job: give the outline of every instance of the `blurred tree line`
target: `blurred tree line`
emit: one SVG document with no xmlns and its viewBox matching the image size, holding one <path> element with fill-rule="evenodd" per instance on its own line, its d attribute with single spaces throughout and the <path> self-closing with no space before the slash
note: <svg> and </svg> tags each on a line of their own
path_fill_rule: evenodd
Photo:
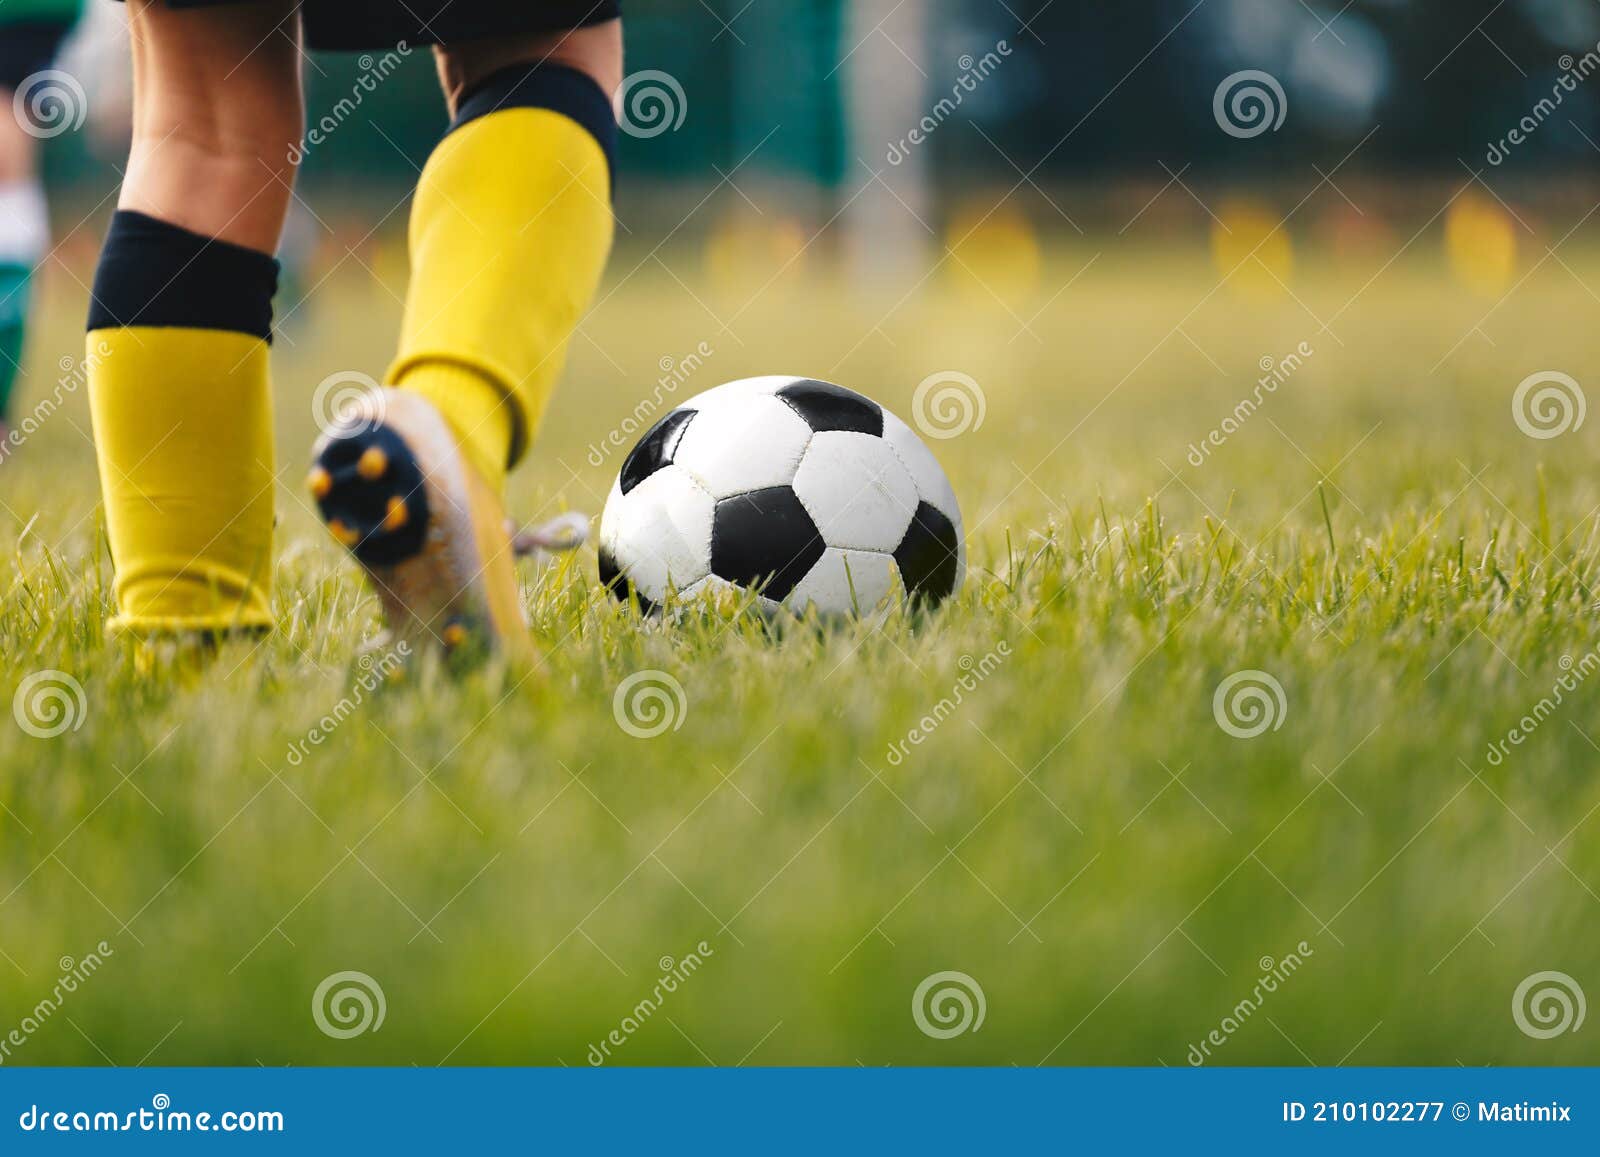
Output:
<svg viewBox="0 0 1600 1157">
<path fill-rule="evenodd" d="M 1594 0 L 965 0 L 912 0 L 914 19 L 891 3 L 880 26 L 861 20 L 872 0 L 632 0 L 626 6 L 629 72 L 660 71 L 681 87 L 685 109 L 680 127 L 655 135 L 622 135 L 620 170 L 625 181 L 710 181 L 750 155 L 745 172 L 806 181 L 827 188 L 860 181 L 860 162 L 880 169 L 890 143 L 853 130 L 848 85 L 916 86 L 927 115 L 961 83 L 967 67 L 1003 42 L 1009 50 L 927 137 L 925 166 L 934 185 L 1008 171 L 996 148 L 1039 181 L 1134 172 L 1147 176 L 1157 163 L 1250 174 L 1294 163 L 1335 161 L 1360 143 L 1352 168 L 1408 171 L 1483 168 L 1490 148 L 1532 116 L 1537 126 L 1503 159 L 1506 168 L 1593 168 L 1600 159 L 1600 74 L 1600 7 Z M 305 153 L 304 180 L 315 185 L 407 185 L 446 126 L 428 52 L 419 48 L 387 64 L 382 54 L 319 54 L 307 67 L 307 123 L 314 128 L 338 112 L 333 128 Z M 1212 99 L 1225 77 L 1244 69 L 1266 72 L 1280 84 L 1287 107 L 1282 129 L 1243 139 L 1218 130 Z M 65 140 L 51 150 L 58 176 L 89 171 L 81 143 Z M 864 22 L 868 36 L 892 40 L 893 53 L 861 51 Z"/>
</svg>

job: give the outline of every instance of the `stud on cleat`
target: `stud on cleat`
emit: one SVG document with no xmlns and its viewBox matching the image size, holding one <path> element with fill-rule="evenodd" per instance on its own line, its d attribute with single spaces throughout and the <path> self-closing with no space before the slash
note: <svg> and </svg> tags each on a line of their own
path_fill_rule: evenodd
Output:
<svg viewBox="0 0 1600 1157">
<path fill-rule="evenodd" d="M 333 518 L 328 521 L 327 525 L 330 532 L 342 545 L 353 548 L 361 541 L 362 535 L 357 531 L 347 526 L 344 522 L 337 518 Z"/>
<path fill-rule="evenodd" d="M 383 477 L 388 467 L 388 457 L 382 448 L 376 445 L 370 445 L 362 452 L 356 464 L 356 470 L 360 477 L 369 481 L 375 481 Z"/>
<path fill-rule="evenodd" d="M 460 622 L 452 622 L 445 627 L 442 633 L 442 640 L 448 648 L 457 648 L 467 640 L 467 630 Z"/>
<path fill-rule="evenodd" d="M 320 467 L 314 467 L 307 475 L 307 487 L 313 497 L 320 500 L 326 496 L 332 487 L 333 479 L 328 471 Z"/>
<path fill-rule="evenodd" d="M 385 531 L 396 531 L 406 526 L 409 518 L 409 512 L 404 499 L 397 495 L 390 497 L 382 525 Z"/>
</svg>

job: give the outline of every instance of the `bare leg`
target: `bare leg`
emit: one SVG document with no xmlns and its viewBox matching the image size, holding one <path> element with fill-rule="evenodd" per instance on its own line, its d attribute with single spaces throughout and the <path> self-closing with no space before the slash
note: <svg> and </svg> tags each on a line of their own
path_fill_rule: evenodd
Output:
<svg viewBox="0 0 1600 1157">
<path fill-rule="evenodd" d="M 270 254 L 276 250 L 288 207 L 294 173 L 291 156 L 304 128 L 298 51 L 299 19 L 291 0 L 276 0 L 211 9 L 170 9 L 155 0 L 131 0 L 129 17 L 134 56 L 135 107 L 132 146 L 118 208 L 137 211 L 197 233 Z"/>
<path fill-rule="evenodd" d="M 547 62 L 577 69 L 592 77 L 609 98 L 622 83 L 623 45 L 621 21 L 611 21 L 605 24 L 520 39 L 469 41 L 435 49 L 440 84 L 453 117 L 465 92 L 488 75 L 511 65 Z"/>
</svg>

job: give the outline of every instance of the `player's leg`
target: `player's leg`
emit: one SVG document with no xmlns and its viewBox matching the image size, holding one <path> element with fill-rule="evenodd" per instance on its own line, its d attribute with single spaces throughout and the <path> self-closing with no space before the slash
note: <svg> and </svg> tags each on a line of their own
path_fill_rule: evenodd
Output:
<svg viewBox="0 0 1600 1157">
<path fill-rule="evenodd" d="M 102 251 L 89 314 L 88 378 L 118 610 L 114 629 L 215 631 L 268 625 L 274 478 L 268 360 L 276 246 L 290 197 L 291 153 L 302 132 L 295 0 L 266 0 L 227 6 L 169 8 L 159 0 L 130 0 L 135 92 L 133 142 L 117 209 Z"/>
<path fill-rule="evenodd" d="M 378 430 L 323 443 L 311 482 L 331 525 L 369 569 L 395 625 L 414 634 L 423 628 L 450 646 L 472 632 L 492 644 L 517 643 L 525 634 L 499 498 L 507 470 L 525 453 L 562 367 L 569 336 L 597 287 L 611 244 L 611 154 L 616 129 L 609 96 L 621 78 L 621 24 L 613 21 L 553 34 L 447 44 L 438 49 L 439 74 L 452 112 L 452 127 L 428 161 L 418 185 L 410 223 L 411 279 L 385 417 L 418 459 L 430 486 L 407 485 L 417 466 L 390 462 L 396 447 Z M 427 444 L 439 418 L 458 449 L 462 467 L 431 468 Z M 450 544 L 450 558 L 429 558 L 416 524 L 431 519 L 427 541 Z M 460 475 L 459 493 L 436 483 Z M 418 510 L 413 491 L 430 505 Z"/>
<path fill-rule="evenodd" d="M 611 243 L 610 166 L 615 133 L 610 97 L 622 80 L 622 41 L 620 20 L 514 44 L 480 41 L 438 49 L 437 60 L 454 127 L 422 173 L 412 219 L 413 273 L 399 355 L 391 376 L 397 385 L 423 393 L 449 418 L 490 480 L 497 484 L 530 443 L 564 361 L 567 339 L 598 284 Z M 462 360 L 471 363 L 471 382 L 438 371 Z"/>
<path fill-rule="evenodd" d="M 15 381 L 20 370 L 34 271 L 48 249 L 48 224 L 44 191 L 38 175 L 39 136 L 53 133 L 57 123 L 48 118 L 77 112 L 56 102 L 62 91 L 52 78 L 38 75 L 50 65 L 76 14 L 74 0 L 67 0 L 39 9 L 40 19 L 9 19 L 4 6 L 0 6 L 0 459 L 11 449 L 4 439 Z"/>
</svg>

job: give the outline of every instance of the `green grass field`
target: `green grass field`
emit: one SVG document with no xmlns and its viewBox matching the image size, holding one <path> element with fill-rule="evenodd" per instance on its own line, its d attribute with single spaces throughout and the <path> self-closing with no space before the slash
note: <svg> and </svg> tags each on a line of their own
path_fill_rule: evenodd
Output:
<svg viewBox="0 0 1600 1157">
<path fill-rule="evenodd" d="M 702 966 L 610 1050 L 612 1064 L 1179 1064 L 1293 953 L 1299 967 L 1209 1049 L 1218 1064 L 1568 1064 L 1600 1061 L 1593 1029 L 1537 1040 L 1517 1028 L 1512 994 L 1527 975 L 1557 969 L 1600 996 L 1600 679 L 1583 680 L 1597 631 L 1600 531 L 1596 421 L 1543 441 L 1512 421 L 1512 391 L 1536 370 L 1594 375 L 1600 244 L 1541 225 L 1504 297 L 1471 292 L 1449 274 L 1436 224 L 1390 265 L 1395 245 L 1341 258 L 1310 245 L 1276 296 L 1219 283 L 1207 250 L 1074 238 L 1049 246 L 1040 288 L 1006 303 L 939 274 L 912 293 L 853 294 L 823 271 L 794 268 L 764 286 L 702 276 L 698 258 L 623 246 L 512 503 L 529 522 L 567 508 L 597 513 L 622 452 L 593 466 L 586 452 L 653 390 L 662 358 L 712 348 L 679 395 L 751 373 L 800 372 L 848 383 L 908 417 L 916 384 L 938 370 L 970 373 L 987 398 L 982 426 L 935 445 L 963 500 L 972 566 L 964 592 L 934 614 L 865 625 L 769 630 L 753 615 L 710 606 L 669 625 L 643 620 L 596 589 L 593 549 L 524 577 L 527 606 L 551 657 L 545 685 L 497 670 L 454 682 L 423 671 L 363 703 L 302 760 L 293 746 L 352 693 L 358 647 L 377 630 L 375 604 L 310 513 L 302 489 L 315 383 L 336 370 L 381 371 L 398 318 L 397 279 L 341 264 L 279 340 L 278 632 L 257 646 L 230 644 L 206 670 L 166 669 L 102 638 L 109 588 L 82 390 L 0 469 L 0 636 L 7 698 L 30 672 L 60 668 L 84 687 L 82 725 L 51 739 L 0 726 L 0 1039 L 51 994 L 63 967 L 106 943 L 112 954 L 4 1059 L 7 1064 L 580 1064 L 653 993 L 664 964 L 700 951 Z M 311 1013 L 319 982 L 346 969 L 374 977 L 387 1001 L 382 1029 L 344 1040 L 323 1034 Z M 681 726 L 649 740 L 625 734 L 613 715 L 613 689 L 641 669 L 668 672 L 686 693 Z M 918 983 L 946 969 L 972 976 L 986 998 L 982 1028 L 946 1039 L 925 1036 L 911 1014 Z M 1213 718 L 1217 685 L 1243 669 L 1268 672 L 1285 692 L 1276 730 L 1236 739 Z M 81 289 L 55 276 L 22 408 L 46 393 L 58 358 L 78 351 Z M 1304 340 L 1315 352 L 1198 466 L 1188 452 L 1252 393 L 1262 358 L 1280 359 Z M 1567 675 L 1575 684 L 1502 759 L 1487 753 Z M 951 711 L 936 706 L 991 652 L 1000 658 Z M 943 720 L 896 762 L 890 748 L 936 711 Z"/>
</svg>

